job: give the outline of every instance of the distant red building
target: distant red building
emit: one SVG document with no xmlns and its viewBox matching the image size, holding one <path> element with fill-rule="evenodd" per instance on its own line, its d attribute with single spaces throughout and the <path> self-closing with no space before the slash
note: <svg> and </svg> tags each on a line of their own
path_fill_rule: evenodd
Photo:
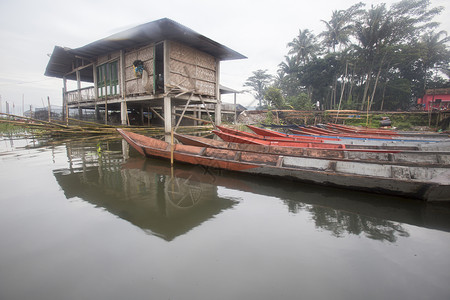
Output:
<svg viewBox="0 0 450 300">
<path fill-rule="evenodd" d="M 423 109 L 427 111 L 430 109 L 441 110 L 446 110 L 450 109 L 450 88 L 445 88 L 441 89 L 427 89 L 423 98 L 419 98 L 417 101 L 417 104 L 422 106 Z"/>
</svg>

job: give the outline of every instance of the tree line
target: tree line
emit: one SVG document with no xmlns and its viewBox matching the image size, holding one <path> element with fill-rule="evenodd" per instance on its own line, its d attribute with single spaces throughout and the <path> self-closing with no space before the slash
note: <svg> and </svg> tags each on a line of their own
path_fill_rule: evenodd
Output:
<svg viewBox="0 0 450 300">
<path fill-rule="evenodd" d="M 430 7 L 430 0 L 404 0 L 393 4 L 388 8 L 384 3 L 366 8 L 365 4 L 358 3 L 344 10 L 333 11 L 330 20 L 321 20 L 327 28 L 316 36 L 310 29 L 300 29 L 297 36 L 287 44 L 288 51 L 284 59 L 278 66 L 277 74 L 273 76 L 266 70 L 256 70 L 246 81 L 244 86 L 250 87 L 260 108 L 297 109 L 312 109 L 319 104 L 321 109 L 396 110 L 408 110 L 414 107 L 417 99 L 423 96 L 426 89 L 450 87 L 450 52 L 447 46 L 450 39 L 445 31 L 439 30 L 439 24 L 433 19 L 443 11 L 443 7 Z"/>
</svg>

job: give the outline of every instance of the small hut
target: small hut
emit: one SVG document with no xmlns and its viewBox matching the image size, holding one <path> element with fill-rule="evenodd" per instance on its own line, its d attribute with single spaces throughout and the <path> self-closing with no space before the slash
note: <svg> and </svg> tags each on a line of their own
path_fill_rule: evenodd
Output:
<svg viewBox="0 0 450 300">
<path fill-rule="evenodd" d="M 169 132 L 175 124 L 176 116 L 181 117 L 188 111 L 196 112 L 195 106 L 203 108 L 210 115 L 215 114 L 215 124 L 221 123 L 220 78 L 220 62 L 226 60 L 242 59 L 247 57 L 172 20 L 164 18 L 123 31 L 79 48 L 73 49 L 55 46 L 44 75 L 63 79 L 63 105 L 66 112 L 70 109 L 78 109 L 81 115 L 83 109 L 94 109 L 96 118 L 107 123 L 111 112 L 120 112 L 120 124 L 129 124 L 131 112 L 139 117 L 144 124 L 144 116 L 164 122 L 165 131 Z M 75 80 L 78 88 L 69 91 L 67 87 L 67 80 Z M 82 82 L 92 83 L 92 86 L 81 87 Z M 183 114 L 176 114 L 177 108 Z M 214 111 L 207 110 L 213 105 Z"/>
<path fill-rule="evenodd" d="M 438 89 L 426 89 L 425 94 L 422 98 L 419 98 L 417 104 L 422 106 L 423 110 L 429 111 L 430 110 L 446 110 L 450 109 L 450 88 L 442 88 Z"/>
</svg>

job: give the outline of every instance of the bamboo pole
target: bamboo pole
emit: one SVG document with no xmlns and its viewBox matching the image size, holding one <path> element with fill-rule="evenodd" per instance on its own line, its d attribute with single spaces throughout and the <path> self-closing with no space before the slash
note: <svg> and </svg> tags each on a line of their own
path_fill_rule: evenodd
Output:
<svg viewBox="0 0 450 300">
<path fill-rule="evenodd" d="M 213 121 L 209 111 L 204 101 L 202 96 L 200 94 L 199 97 L 201 101 L 204 106 L 208 116 L 210 120 L 214 127 L 215 129 L 216 127 L 215 122 Z"/>
<path fill-rule="evenodd" d="M 171 167 L 173 167 L 174 161 L 174 129 L 172 126 L 171 133 Z"/>
<path fill-rule="evenodd" d="M 102 124 L 94 122 L 92 122 L 81 120 L 70 118 L 69 119 L 69 120 L 75 122 L 83 124 L 87 124 L 88 125 L 100 127 L 107 128 L 115 128 L 115 126 Z"/>
<path fill-rule="evenodd" d="M 181 122 L 183 118 L 189 104 L 193 95 L 193 91 L 190 95 L 186 104 L 178 121 L 175 127 L 175 131 L 177 129 Z"/>
<path fill-rule="evenodd" d="M 160 118 L 164 123 L 165 121 L 164 117 L 163 117 L 155 110 L 151 107 L 149 107 L 150 110 L 154 113 L 155 113 L 156 116 Z"/>
<path fill-rule="evenodd" d="M 13 114 L 5 113 L 0 113 L 0 115 L 3 115 L 14 118 L 19 119 L 27 120 L 39 123 L 47 124 L 50 126 L 65 128 L 67 128 L 67 126 L 55 123 L 45 121 L 32 118 L 19 116 Z"/>
<path fill-rule="evenodd" d="M 204 122 L 209 123 L 214 123 L 211 121 L 205 120 L 198 118 L 187 115 L 186 115 L 183 117 L 190 119 Z M 180 117 L 183 115 L 175 113 L 174 115 L 176 116 L 180 116 Z M 182 127 L 181 125 L 180 127 Z"/>
<path fill-rule="evenodd" d="M 50 100 L 49 96 L 47 96 L 48 104 L 48 122 L 51 122 L 51 109 Z"/>
</svg>

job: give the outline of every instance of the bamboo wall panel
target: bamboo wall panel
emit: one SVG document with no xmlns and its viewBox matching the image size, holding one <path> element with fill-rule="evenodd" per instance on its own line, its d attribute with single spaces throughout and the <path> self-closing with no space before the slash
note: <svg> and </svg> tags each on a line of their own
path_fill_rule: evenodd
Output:
<svg viewBox="0 0 450 300">
<path fill-rule="evenodd" d="M 170 43 L 170 57 L 174 59 L 195 65 L 196 61 L 196 52 L 199 52 L 198 51 L 192 48 L 173 41 L 171 42 Z"/>
<path fill-rule="evenodd" d="M 136 79 L 126 81 L 125 86 L 127 95 L 145 94 L 149 94 L 153 92 L 153 82 L 151 81 L 150 80 L 153 80 L 151 75 L 150 77 L 149 75 L 149 82 L 148 80 L 147 85 L 144 85 L 143 80 L 142 78 L 134 78 Z"/>
<path fill-rule="evenodd" d="M 137 94 L 138 92 L 137 83 L 138 82 L 134 80 L 132 81 L 127 81 L 125 84 L 127 95 L 133 94 Z"/>
<path fill-rule="evenodd" d="M 189 90 L 191 90 L 195 89 L 195 86 L 192 86 L 189 80 L 186 76 L 175 73 L 171 73 L 170 81 L 171 81 L 173 85 L 185 88 Z"/>
<path fill-rule="evenodd" d="M 196 87 L 199 92 L 204 95 L 213 96 L 211 97 L 215 96 L 215 83 L 208 82 L 199 80 L 197 80 L 196 83 Z"/>
<path fill-rule="evenodd" d="M 170 60 L 169 64 L 170 74 L 170 80 L 171 84 L 178 85 L 187 89 L 193 89 L 191 80 L 193 80 L 197 92 L 203 95 L 214 97 L 216 92 L 216 60 L 213 56 L 179 43 L 171 41 L 170 46 Z"/>
<path fill-rule="evenodd" d="M 209 69 L 206 69 L 201 67 L 197 67 L 196 72 L 196 78 L 213 83 L 217 82 L 216 81 L 216 77 L 215 79 L 216 73 L 216 72 Z"/>
<path fill-rule="evenodd" d="M 99 56 L 97 59 L 97 65 L 100 65 L 104 63 L 113 59 L 119 59 L 120 53 L 120 51 L 116 51 L 114 52 Z"/>
<path fill-rule="evenodd" d="M 125 89 L 126 95 L 141 94 L 149 94 L 153 92 L 153 72 L 154 66 L 153 57 L 154 49 L 153 45 L 148 45 L 125 53 Z M 136 60 L 141 60 L 144 64 L 144 68 L 148 75 L 148 79 L 146 87 L 144 86 L 142 78 L 137 78 L 134 73 L 133 62 Z"/>
<path fill-rule="evenodd" d="M 216 59 L 212 56 L 202 52 L 198 51 L 197 52 L 197 65 L 214 71 L 216 70 L 216 62 L 215 64 Z"/>
</svg>

